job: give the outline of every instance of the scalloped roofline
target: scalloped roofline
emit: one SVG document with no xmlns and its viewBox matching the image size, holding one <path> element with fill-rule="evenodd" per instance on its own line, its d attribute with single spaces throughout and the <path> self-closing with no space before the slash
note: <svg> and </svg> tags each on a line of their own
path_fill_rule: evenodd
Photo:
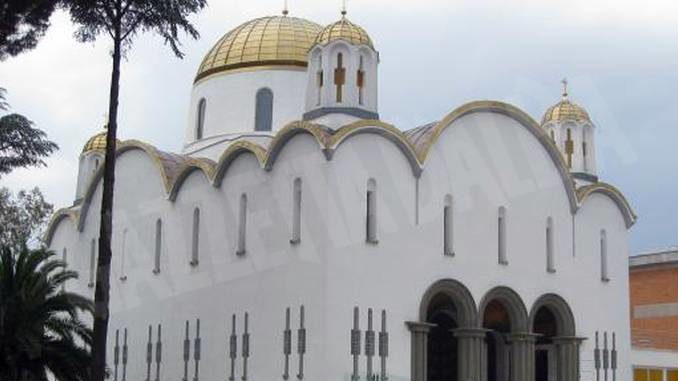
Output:
<svg viewBox="0 0 678 381">
<path fill-rule="evenodd" d="M 232 162 L 242 154 L 253 154 L 262 170 L 271 171 L 280 153 L 288 141 L 298 134 L 307 134 L 313 137 L 327 160 L 331 160 L 336 149 L 351 137 L 367 133 L 379 135 L 393 143 L 405 157 L 411 168 L 413 175 L 418 178 L 424 170 L 425 163 L 432 149 L 444 131 L 460 118 L 474 113 L 487 112 L 498 113 L 514 119 L 526 128 L 538 141 L 544 147 L 560 175 L 564 189 L 568 197 L 571 213 L 574 215 L 589 196 L 598 193 L 606 195 L 613 200 L 623 215 L 627 229 L 632 226 L 637 218 L 630 205 L 621 192 L 609 184 L 598 182 L 578 189 L 569 171 L 559 150 L 536 121 L 522 110 L 507 103 L 495 101 L 474 101 L 456 108 L 436 124 L 431 126 L 431 131 L 421 146 L 416 146 L 404 132 L 387 123 L 376 120 L 360 120 L 333 130 L 325 126 L 304 121 L 291 122 L 277 132 L 267 148 L 253 142 L 244 140 L 234 142 L 224 151 L 216 163 L 208 159 L 184 156 L 163 152 L 148 144 L 135 140 L 124 141 L 118 146 L 116 157 L 132 150 L 141 150 L 149 157 L 158 169 L 163 183 L 165 193 L 169 201 L 175 201 L 185 180 L 194 171 L 201 171 L 213 187 L 220 187 L 224 177 Z M 87 213 L 96 188 L 103 175 L 103 165 L 95 174 L 87 186 L 80 209 L 66 209 L 75 212 L 78 231 L 82 231 Z M 48 227 L 45 242 L 49 244 L 57 224 L 64 218 L 55 213 Z"/>
</svg>

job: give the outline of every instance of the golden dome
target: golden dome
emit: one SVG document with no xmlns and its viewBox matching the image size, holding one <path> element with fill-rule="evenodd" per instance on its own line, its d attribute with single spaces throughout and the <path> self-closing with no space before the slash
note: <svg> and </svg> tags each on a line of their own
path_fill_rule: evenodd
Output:
<svg viewBox="0 0 678 381">
<path fill-rule="evenodd" d="M 212 48 L 203 59 L 196 76 L 196 81 L 215 73 L 248 67 L 277 66 L 291 66 L 308 67 L 307 55 L 322 27 L 318 24 L 301 18 L 282 16 L 269 16 L 251 20 L 240 25 L 223 36 Z"/>
<path fill-rule="evenodd" d="M 568 100 L 566 94 L 561 101 L 547 109 L 542 120 L 542 125 L 543 125 L 549 122 L 561 122 L 566 121 L 587 122 L 591 123 L 591 120 L 586 110 L 582 107 Z"/>
<path fill-rule="evenodd" d="M 92 151 L 105 151 L 106 147 L 106 143 L 107 131 L 103 131 L 93 136 L 88 140 L 83 148 L 82 152 L 83 154 Z"/>
<path fill-rule="evenodd" d="M 349 21 L 346 17 L 342 17 L 342 19 L 325 27 L 318 35 L 314 45 L 317 44 L 325 45 L 333 41 L 341 39 L 356 45 L 366 45 L 373 49 L 374 47 L 371 39 L 365 30 L 360 26 Z"/>
</svg>

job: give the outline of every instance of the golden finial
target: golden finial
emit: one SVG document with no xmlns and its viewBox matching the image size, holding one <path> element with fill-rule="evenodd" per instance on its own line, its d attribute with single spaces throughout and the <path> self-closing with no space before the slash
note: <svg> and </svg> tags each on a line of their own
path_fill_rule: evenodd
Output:
<svg viewBox="0 0 678 381">
<path fill-rule="evenodd" d="M 342 7 L 341 12 L 342 18 L 345 18 L 346 14 L 347 14 L 346 1 L 347 0 L 342 0 Z"/>
<path fill-rule="evenodd" d="M 286 0 L 284 0 L 284 8 L 282 12 L 283 16 L 285 16 L 285 17 L 289 14 L 288 5 L 288 1 Z"/>
<path fill-rule="evenodd" d="M 563 98 L 567 98 L 568 96 L 567 85 L 568 87 L 568 81 L 565 77 L 561 82 L 563 85 L 563 89 L 562 96 Z"/>
</svg>

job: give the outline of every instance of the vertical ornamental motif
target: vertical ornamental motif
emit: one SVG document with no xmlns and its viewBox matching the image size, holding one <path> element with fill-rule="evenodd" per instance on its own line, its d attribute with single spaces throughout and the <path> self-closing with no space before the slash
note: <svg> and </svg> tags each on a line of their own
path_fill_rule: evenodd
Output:
<svg viewBox="0 0 678 381">
<path fill-rule="evenodd" d="M 351 380 L 355 381 L 359 380 L 359 376 L 358 372 L 359 364 L 358 365 L 361 346 L 361 332 L 359 329 L 359 311 L 358 306 L 354 307 L 353 320 L 353 328 L 351 331 L 351 354 L 353 357 L 353 372 L 351 378 Z"/>
<path fill-rule="evenodd" d="M 248 324 L 249 316 L 247 312 L 245 312 L 244 319 L 244 332 L 242 336 L 242 348 L 243 366 L 243 370 L 242 381 L 247 381 L 247 375 L 248 359 L 250 354 L 249 339 L 250 337 L 248 329 Z"/>
<path fill-rule="evenodd" d="M 120 350 L 119 343 L 119 329 L 116 329 L 115 337 L 114 356 L 114 381 L 118 381 L 118 374 L 119 354 Z"/>
<path fill-rule="evenodd" d="M 148 336 L 147 345 L 146 360 L 147 370 L 146 377 L 146 381 L 150 381 L 151 380 L 150 376 L 151 372 L 152 354 L 153 347 L 152 340 L 152 327 L 150 324 L 148 327 Z"/>
<path fill-rule="evenodd" d="M 386 311 L 382 309 L 381 320 L 381 330 L 379 334 L 379 355 L 381 362 L 381 381 L 387 381 L 386 359 L 388 356 L 388 340 L 389 342 L 386 324 Z"/>
<path fill-rule="evenodd" d="M 124 331 L 124 335 L 122 353 L 122 360 L 123 368 L 122 381 L 126 381 L 126 372 L 128 356 L 127 335 L 127 328 L 125 328 Z"/>
<path fill-rule="evenodd" d="M 284 365 L 284 371 L 282 376 L 284 380 L 289 380 L 289 357 L 291 353 L 291 340 L 290 317 L 290 308 L 288 307 L 285 314 L 285 328 L 283 334 L 283 343 Z"/>
<path fill-rule="evenodd" d="M 199 364 L 201 357 L 201 349 L 200 326 L 200 319 L 196 319 L 196 336 L 194 340 L 194 366 L 195 364 L 193 381 L 199 381 Z"/>
<path fill-rule="evenodd" d="M 300 307 L 300 325 L 298 331 L 298 335 L 297 350 L 299 357 L 299 367 L 297 377 L 300 380 L 302 380 L 304 376 L 304 355 L 306 352 L 306 340 L 305 317 L 305 310 L 303 304 Z"/>
<path fill-rule="evenodd" d="M 188 365 L 190 357 L 190 351 L 189 328 L 189 323 L 188 319 L 185 323 L 185 338 L 183 342 L 183 355 L 184 369 L 184 373 L 182 381 L 188 381 Z"/>
<path fill-rule="evenodd" d="M 155 381 L 160 381 L 160 369 L 162 358 L 162 352 L 161 331 L 161 326 L 162 325 L 158 324 L 157 331 L 157 337 L 155 357 L 156 365 L 156 374 Z"/>
<path fill-rule="evenodd" d="M 229 343 L 230 372 L 229 381 L 235 381 L 235 362 L 237 354 L 237 337 L 235 333 L 236 327 L 236 315 L 233 313 L 232 318 L 231 333 Z"/>
<path fill-rule="evenodd" d="M 366 379 L 369 381 L 373 379 L 373 365 L 372 361 L 375 353 L 375 333 L 373 330 L 372 310 L 370 307 L 368 310 L 368 324 L 367 329 L 365 332 L 365 354 L 367 359 L 366 368 Z"/>
</svg>

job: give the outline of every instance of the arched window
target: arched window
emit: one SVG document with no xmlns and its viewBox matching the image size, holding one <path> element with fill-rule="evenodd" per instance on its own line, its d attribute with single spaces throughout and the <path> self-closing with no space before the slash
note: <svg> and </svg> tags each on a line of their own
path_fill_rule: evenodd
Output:
<svg viewBox="0 0 678 381">
<path fill-rule="evenodd" d="M 246 254 L 246 230 L 247 208 L 247 198 L 246 194 L 242 194 L 240 198 L 239 209 L 239 224 L 236 255 L 240 256 Z"/>
<path fill-rule="evenodd" d="M 554 244 L 553 239 L 553 222 L 552 217 L 548 217 L 546 225 L 546 236 L 545 240 L 546 246 L 546 256 L 547 272 L 555 272 Z"/>
<path fill-rule="evenodd" d="M 373 179 L 369 179 L 367 183 L 366 204 L 366 241 L 369 243 L 377 243 L 377 222 L 376 189 L 376 181 Z"/>
<path fill-rule="evenodd" d="M 263 88 L 257 91 L 256 96 L 255 123 L 255 131 L 271 131 L 272 127 L 273 107 L 273 94 L 271 90 L 267 88 Z"/>
<path fill-rule="evenodd" d="M 363 56 L 360 56 L 359 63 L 359 68 L 357 72 L 357 80 L 358 96 L 359 104 L 363 106 L 364 100 L 364 93 L 365 77 L 364 64 L 364 60 Z"/>
<path fill-rule="evenodd" d="M 195 137 L 196 140 L 199 140 L 203 138 L 205 118 L 206 106 L 206 99 L 202 97 L 198 103 L 196 116 Z"/>
<path fill-rule="evenodd" d="M 127 278 L 127 277 L 125 273 L 125 265 L 126 249 L 126 245 L 128 229 L 127 231 L 126 227 L 123 231 L 122 235 L 121 246 L 121 254 L 120 271 L 120 275 L 119 279 L 124 282 Z"/>
<path fill-rule="evenodd" d="M 600 236 L 600 250 L 601 272 L 601 281 L 609 281 L 608 266 L 608 257 L 607 240 L 606 231 L 601 229 Z"/>
<path fill-rule="evenodd" d="M 555 143 L 555 133 L 553 128 L 551 128 L 550 132 L 550 136 L 553 142 Z"/>
<path fill-rule="evenodd" d="M 499 229 L 497 230 L 498 234 L 497 240 L 498 248 L 498 263 L 504 265 L 508 265 L 507 254 L 507 247 L 506 226 L 506 210 L 503 206 L 498 209 L 497 228 Z"/>
<path fill-rule="evenodd" d="M 196 207 L 193 212 L 192 240 L 191 254 L 191 258 L 190 265 L 193 266 L 197 266 L 199 262 L 199 243 L 200 221 L 200 209 Z"/>
<path fill-rule="evenodd" d="M 160 261 L 162 245 L 162 223 L 161 219 L 157 219 L 155 226 L 155 241 L 154 260 L 154 264 L 153 273 L 157 275 L 160 271 Z"/>
<path fill-rule="evenodd" d="M 588 171 L 589 169 L 588 160 L 588 153 L 587 140 L 588 142 L 587 133 L 587 127 L 582 128 L 582 147 L 583 167 L 584 171 Z"/>
<path fill-rule="evenodd" d="M 453 200 L 451 195 L 446 195 L 444 200 L 443 221 L 443 231 L 444 255 L 454 256 L 453 235 Z"/>
<path fill-rule="evenodd" d="M 290 242 L 293 244 L 296 244 L 300 242 L 301 230 L 301 214 L 302 186 L 302 182 L 300 178 L 295 178 L 293 185 L 293 192 L 292 219 L 293 217 L 292 226 L 292 237 Z"/>
<path fill-rule="evenodd" d="M 343 54 L 338 52 L 337 57 L 337 65 L 334 72 L 334 83 L 336 87 L 336 102 L 341 104 L 343 96 L 343 87 L 346 81 L 346 70 L 343 64 Z"/>
<path fill-rule="evenodd" d="M 91 239 L 90 250 L 89 276 L 89 280 L 87 286 L 90 288 L 94 287 L 95 282 L 96 270 L 96 241 L 93 237 L 93 239 Z"/>
</svg>

